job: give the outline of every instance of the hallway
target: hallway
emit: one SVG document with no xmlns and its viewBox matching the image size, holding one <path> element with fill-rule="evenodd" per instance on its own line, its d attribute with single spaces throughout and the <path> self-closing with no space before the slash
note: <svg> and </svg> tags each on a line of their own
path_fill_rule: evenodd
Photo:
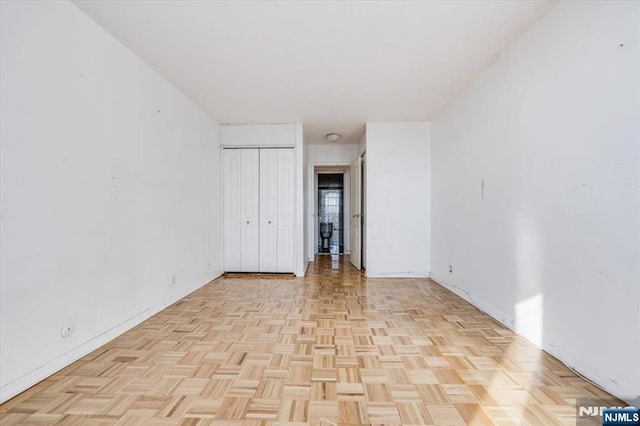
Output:
<svg viewBox="0 0 640 426">
<path fill-rule="evenodd" d="M 0 407 L 1 424 L 247 424 L 427 424 L 575 424 L 575 399 L 580 397 L 605 398 L 609 396 L 458 297 L 427 279 L 368 279 L 349 265 L 347 256 L 318 256 L 303 280 L 289 276 L 253 276 L 235 275 L 219 278 Z"/>
</svg>

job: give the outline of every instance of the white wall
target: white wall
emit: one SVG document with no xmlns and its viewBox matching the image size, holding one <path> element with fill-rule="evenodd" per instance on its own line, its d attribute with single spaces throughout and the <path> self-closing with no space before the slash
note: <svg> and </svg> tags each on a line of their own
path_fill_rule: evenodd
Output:
<svg viewBox="0 0 640 426">
<path fill-rule="evenodd" d="M 66 2 L 1 2 L 1 162 L 0 399 L 6 400 L 101 345 L 221 274 L 219 166 L 219 125 L 73 5 Z M 75 330 L 68 338 L 61 337 L 61 328 L 69 323 Z"/>
<path fill-rule="evenodd" d="M 301 123 L 295 124 L 296 167 L 296 196 L 295 200 L 296 206 L 296 210 L 295 214 L 296 222 L 295 246 L 296 250 L 295 262 L 296 270 L 296 276 L 300 277 L 304 277 L 308 263 L 308 259 L 305 255 L 305 242 L 304 238 L 305 230 L 307 225 L 304 207 L 305 200 L 304 181 L 304 151 L 303 128 Z"/>
<path fill-rule="evenodd" d="M 308 144 L 304 144 L 303 149 L 303 188 L 304 192 L 303 196 L 304 202 L 304 208 L 303 213 L 305 218 L 306 218 L 304 230 L 304 248 L 305 270 L 308 262 L 314 260 L 310 258 L 313 256 L 311 249 L 311 241 L 313 237 L 311 233 L 311 228 L 312 220 L 309 219 L 311 214 L 311 203 L 309 202 L 313 200 L 312 190 L 310 193 L 310 187 L 313 181 L 310 177 L 309 168 L 309 159 Z"/>
<path fill-rule="evenodd" d="M 317 212 L 317 180 L 315 174 L 315 166 L 345 166 L 347 171 L 344 174 L 344 197 L 343 201 L 345 216 L 348 220 L 350 206 L 350 174 L 347 167 L 356 159 L 357 155 L 358 146 L 353 144 L 338 144 L 336 145 L 309 145 L 308 171 L 309 177 L 308 184 L 308 192 L 311 196 L 307 198 L 309 205 L 308 224 L 307 228 L 310 235 L 308 242 L 308 248 L 309 260 L 313 261 L 318 245 L 318 233 L 316 216 Z M 346 219 L 344 225 L 344 247 L 345 253 L 349 253 L 350 249 L 350 230 L 349 223 Z"/>
<path fill-rule="evenodd" d="M 305 150 L 301 123 L 288 123 L 284 124 L 241 124 L 221 125 L 220 142 L 223 147 L 293 147 L 295 151 L 296 162 L 295 183 L 296 222 L 295 227 L 295 274 L 300 277 L 304 276 L 308 262 L 305 253 L 305 240 L 306 216 L 304 212 L 305 208 L 304 173 L 304 162 Z"/>
<path fill-rule="evenodd" d="M 469 89 L 459 100 L 433 121 L 432 277 L 455 291 L 614 394 L 624 398 L 640 395 L 640 188 L 640 93 L 639 2 L 560 2 Z"/>
<path fill-rule="evenodd" d="M 296 124 L 233 124 L 229 125 L 222 125 L 221 130 L 221 142 L 223 146 L 230 147 L 276 147 L 281 146 L 296 147 Z"/>
<path fill-rule="evenodd" d="M 358 154 L 358 146 L 354 144 L 338 144 L 336 145 L 309 145 L 309 163 L 316 165 L 350 165 L 356 158 Z"/>
<path fill-rule="evenodd" d="M 367 190 L 366 203 L 366 248 L 367 266 L 366 273 L 368 277 L 386 276 L 391 277 L 429 277 L 430 264 L 430 124 L 426 122 L 398 122 L 396 123 L 367 123 L 366 132 L 366 184 Z"/>
<path fill-rule="evenodd" d="M 361 137 L 360 136 L 357 150 L 358 148 L 358 155 L 362 156 L 366 151 L 366 130 Z"/>
</svg>

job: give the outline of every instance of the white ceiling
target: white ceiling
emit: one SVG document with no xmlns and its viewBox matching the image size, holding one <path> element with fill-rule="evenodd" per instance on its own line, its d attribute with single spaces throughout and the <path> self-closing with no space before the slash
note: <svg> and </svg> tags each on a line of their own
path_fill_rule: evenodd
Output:
<svg viewBox="0 0 640 426">
<path fill-rule="evenodd" d="M 266 123 L 303 122 L 306 143 L 324 143 L 325 133 L 338 132 L 345 135 L 341 143 L 354 143 L 362 132 L 366 121 L 401 121 L 428 120 L 459 93 L 521 35 L 555 4 L 554 0 L 519 1 L 340 1 L 290 1 L 276 2 L 208 1 L 76 1 L 78 6 L 221 123 Z"/>
</svg>

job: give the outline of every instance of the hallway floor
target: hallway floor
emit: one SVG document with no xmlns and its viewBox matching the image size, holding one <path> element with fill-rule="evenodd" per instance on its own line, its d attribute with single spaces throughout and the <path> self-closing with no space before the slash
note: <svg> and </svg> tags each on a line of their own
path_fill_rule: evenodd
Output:
<svg viewBox="0 0 640 426">
<path fill-rule="evenodd" d="M 427 279 L 368 279 L 348 264 L 347 256 L 318 256 L 304 279 L 287 276 L 225 276 L 209 284 L 0 407 L 0 424 L 156 425 L 256 424 L 292 425 L 381 424 L 527 424 L 544 425 L 576 423 L 576 397 L 611 398 L 606 393 L 577 376 L 558 361 L 528 343 L 457 296 Z"/>
</svg>

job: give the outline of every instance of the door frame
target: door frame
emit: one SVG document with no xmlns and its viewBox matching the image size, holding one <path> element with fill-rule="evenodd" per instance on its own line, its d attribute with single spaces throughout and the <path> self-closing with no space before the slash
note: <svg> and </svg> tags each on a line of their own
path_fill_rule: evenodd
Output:
<svg viewBox="0 0 640 426">
<path fill-rule="evenodd" d="M 305 275 L 308 262 L 304 255 L 304 196 L 299 194 L 299 192 L 304 193 L 304 172 L 302 168 L 302 149 L 297 142 L 302 140 L 302 127 L 296 127 L 296 145 L 285 144 L 281 145 L 275 144 L 227 144 L 221 143 L 219 149 L 219 190 L 220 202 L 219 206 L 220 228 L 220 242 L 219 259 L 220 265 L 219 276 L 229 272 L 225 270 L 224 253 L 224 229 L 225 225 L 224 216 L 224 150 L 263 149 L 292 149 L 294 154 L 294 178 L 293 182 L 294 188 L 294 224 L 293 231 L 294 249 L 293 253 L 294 259 L 293 270 L 293 274 L 298 277 L 304 277 Z M 301 222 L 300 226 L 297 222 Z"/>
<path fill-rule="evenodd" d="M 362 218 L 361 231 L 361 245 L 360 249 L 361 257 L 361 270 L 366 271 L 366 258 L 367 234 L 366 230 L 367 224 L 367 216 L 366 212 L 367 196 L 366 173 L 366 151 L 360 156 L 361 160 L 360 166 L 361 170 L 360 195 L 360 206 Z"/>
<path fill-rule="evenodd" d="M 333 174 L 343 174 L 343 183 L 345 173 L 349 172 L 350 163 L 344 162 L 335 163 L 321 162 L 316 163 L 310 163 L 309 172 L 308 203 L 309 207 L 308 218 L 308 232 L 310 236 L 308 244 L 309 261 L 314 261 L 317 252 L 318 238 L 317 219 L 318 187 L 317 176 L 318 174 L 317 167 L 338 167 L 344 170 L 327 171 L 322 173 Z M 350 216 L 344 208 L 343 215 L 343 223 Z M 350 254 L 345 248 L 344 254 Z"/>
<path fill-rule="evenodd" d="M 350 247 L 351 250 L 349 259 L 351 264 L 358 270 L 362 270 L 362 194 L 362 157 L 357 157 L 350 166 L 351 175 L 355 176 L 350 182 L 350 187 L 351 201 L 349 217 L 350 236 L 355 245 Z M 359 249 L 354 251 L 354 246 Z"/>
<path fill-rule="evenodd" d="M 318 252 L 319 238 L 318 240 L 319 233 L 317 216 L 318 208 L 318 196 L 319 194 L 318 179 L 319 174 L 329 174 L 342 175 L 343 179 L 343 226 L 342 233 L 343 231 L 344 250 L 341 254 L 349 254 L 348 246 L 349 248 L 349 243 L 346 238 L 350 234 L 347 234 L 346 220 L 348 219 L 349 215 L 345 207 L 350 205 L 350 197 L 346 191 L 345 177 L 350 174 L 348 169 L 342 170 L 338 169 L 336 170 L 318 170 L 314 173 L 315 203 L 313 207 L 313 218 L 315 223 L 313 237 L 315 239 L 314 244 L 314 255 L 321 254 L 329 254 L 327 253 L 322 253 Z M 344 202 L 349 198 L 349 204 Z"/>
</svg>

